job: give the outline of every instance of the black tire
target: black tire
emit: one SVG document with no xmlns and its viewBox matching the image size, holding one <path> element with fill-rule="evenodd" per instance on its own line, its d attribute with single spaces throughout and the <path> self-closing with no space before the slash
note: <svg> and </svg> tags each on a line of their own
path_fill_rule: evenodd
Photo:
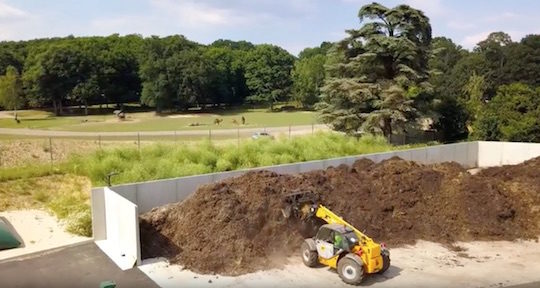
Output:
<svg viewBox="0 0 540 288">
<path fill-rule="evenodd" d="M 390 261 L 389 252 L 385 250 L 384 249 L 381 253 L 383 264 L 383 266 L 381 270 L 376 273 L 380 274 L 383 274 L 390 266 Z"/>
<path fill-rule="evenodd" d="M 311 250 L 307 242 L 304 241 L 304 242 L 301 247 L 301 254 L 303 262 L 306 266 L 311 267 L 316 267 L 318 264 L 318 255 L 317 251 L 315 251 Z"/>
<path fill-rule="evenodd" d="M 356 261 L 347 257 L 345 257 L 338 261 L 337 271 L 340 277 L 345 283 L 353 285 L 359 285 L 362 281 L 364 277 L 364 271 L 363 266 Z"/>
</svg>

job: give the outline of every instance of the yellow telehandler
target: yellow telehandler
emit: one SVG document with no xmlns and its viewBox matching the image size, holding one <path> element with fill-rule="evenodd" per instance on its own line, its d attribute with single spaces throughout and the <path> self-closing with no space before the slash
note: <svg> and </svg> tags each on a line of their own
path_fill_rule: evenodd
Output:
<svg viewBox="0 0 540 288">
<path fill-rule="evenodd" d="M 285 207 L 281 210 L 285 218 L 296 217 L 308 222 L 314 219 L 321 219 L 326 223 L 319 227 L 315 237 L 306 238 L 301 247 L 301 255 L 304 264 L 309 267 L 314 267 L 320 264 L 336 269 L 341 279 L 346 283 L 359 286 L 366 274 L 383 273 L 390 267 L 390 253 L 384 244 L 379 244 L 334 213 L 319 203 L 319 195 L 310 191 L 302 191 L 287 195 L 284 199 Z"/>
</svg>

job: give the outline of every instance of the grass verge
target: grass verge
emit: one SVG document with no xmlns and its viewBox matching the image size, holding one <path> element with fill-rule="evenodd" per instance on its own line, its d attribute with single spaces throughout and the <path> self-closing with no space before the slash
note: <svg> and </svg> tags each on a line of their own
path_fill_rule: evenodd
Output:
<svg viewBox="0 0 540 288">
<path fill-rule="evenodd" d="M 89 200 L 90 181 L 85 177 L 67 174 L 63 175 L 54 175 L 42 177 L 29 178 L 0 182 L 0 211 L 23 209 L 40 208 L 47 209 L 56 215 L 58 219 L 64 222 L 66 230 L 71 233 L 84 236 L 91 236 L 91 216 Z"/>
</svg>

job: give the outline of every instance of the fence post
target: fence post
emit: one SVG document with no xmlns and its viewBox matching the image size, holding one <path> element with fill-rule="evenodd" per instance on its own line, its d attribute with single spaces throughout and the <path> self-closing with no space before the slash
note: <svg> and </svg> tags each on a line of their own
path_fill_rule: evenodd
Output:
<svg viewBox="0 0 540 288">
<path fill-rule="evenodd" d="M 138 132 L 137 135 L 137 141 L 139 153 L 140 153 L 140 132 Z"/>
<path fill-rule="evenodd" d="M 288 129 L 289 127 L 289 141 L 291 138 L 291 125 L 289 125 Z"/>
<path fill-rule="evenodd" d="M 53 165 L 53 153 L 52 148 L 53 150 L 52 143 L 52 139 L 53 138 L 49 137 L 49 148 L 50 156 L 51 168 Z"/>
</svg>

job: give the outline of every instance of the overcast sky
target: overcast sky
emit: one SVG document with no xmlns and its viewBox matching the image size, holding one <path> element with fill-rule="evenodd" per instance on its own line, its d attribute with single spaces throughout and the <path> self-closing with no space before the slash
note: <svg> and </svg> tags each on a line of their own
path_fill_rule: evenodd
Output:
<svg viewBox="0 0 540 288">
<path fill-rule="evenodd" d="M 207 44 L 217 39 L 247 40 L 256 43 L 270 43 L 280 45 L 295 55 L 305 47 L 316 46 L 323 41 L 335 41 L 344 37 L 344 30 L 359 27 L 357 12 L 360 7 L 373 1 L 355 0 L 91 0 L 0 0 L 0 40 L 22 40 L 36 38 L 73 35 L 77 36 L 121 34 L 163 35 L 182 34 L 192 40 Z M 434 36 L 447 36 L 466 48 L 471 48 L 493 31 L 504 31 L 511 35 L 514 41 L 518 41 L 526 34 L 540 33 L 540 1 L 534 0 L 411 0 L 389 1 L 379 3 L 392 7 L 403 2 L 424 11 L 431 21 Z"/>
</svg>

